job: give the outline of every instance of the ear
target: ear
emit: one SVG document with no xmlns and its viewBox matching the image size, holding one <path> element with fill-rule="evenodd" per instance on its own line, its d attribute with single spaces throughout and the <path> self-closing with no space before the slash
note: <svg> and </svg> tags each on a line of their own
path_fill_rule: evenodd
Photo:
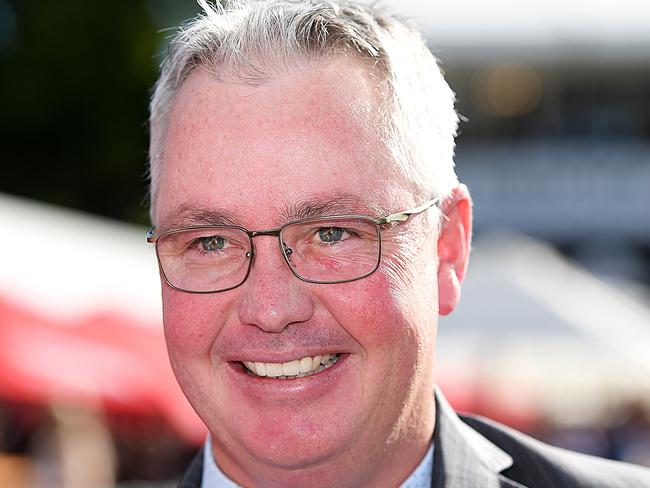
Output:
<svg viewBox="0 0 650 488">
<path fill-rule="evenodd" d="M 446 315 L 453 311 L 460 299 L 461 283 L 465 275 L 468 263 L 471 244 L 472 224 L 472 202 L 467 187 L 461 183 L 442 204 L 441 210 L 446 217 L 442 221 L 440 233 L 438 240 L 438 285 L 439 311 L 440 315 Z"/>
</svg>

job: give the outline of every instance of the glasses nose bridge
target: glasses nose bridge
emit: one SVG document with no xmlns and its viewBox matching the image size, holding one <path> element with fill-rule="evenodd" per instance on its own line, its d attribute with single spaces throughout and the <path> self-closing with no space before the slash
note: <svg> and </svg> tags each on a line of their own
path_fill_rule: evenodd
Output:
<svg viewBox="0 0 650 488">
<path fill-rule="evenodd" d="M 282 228 L 277 228 L 273 229 L 265 230 L 247 231 L 252 240 L 252 238 L 260 236 L 272 236 L 279 237 L 282 230 Z"/>
<path fill-rule="evenodd" d="M 284 243 L 283 243 L 281 238 L 281 234 L 284 227 L 277 228 L 265 230 L 246 231 L 251 239 L 252 253 L 253 261 L 256 256 L 256 251 L 253 239 L 260 236 L 269 236 L 278 238 L 278 243 L 280 247 L 280 251 L 285 261 L 287 259 L 285 255 L 286 250 L 282 248 Z M 286 245 L 283 246 L 286 247 Z"/>
</svg>

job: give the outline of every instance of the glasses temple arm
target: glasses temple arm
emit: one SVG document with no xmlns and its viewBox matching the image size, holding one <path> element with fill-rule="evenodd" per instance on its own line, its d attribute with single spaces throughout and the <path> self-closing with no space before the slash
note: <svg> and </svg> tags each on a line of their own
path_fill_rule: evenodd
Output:
<svg viewBox="0 0 650 488">
<path fill-rule="evenodd" d="M 407 220 L 412 215 L 418 214 L 423 212 L 433 206 L 439 204 L 440 198 L 434 198 L 417 207 L 400 212 L 395 213 L 382 218 L 376 220 L 377 225 L 382 225 L 387 224 L 393 222 L 403 222 Z"/>
</svg>

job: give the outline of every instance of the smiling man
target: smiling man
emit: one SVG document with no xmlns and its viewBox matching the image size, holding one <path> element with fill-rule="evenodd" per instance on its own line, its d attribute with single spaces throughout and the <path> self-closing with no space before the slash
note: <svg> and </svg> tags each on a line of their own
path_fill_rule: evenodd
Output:
<svg viewBox="0 0 650 488">
<path fill-rule="evenodd" d="M 361 5 L 346 2 L 273 0 L 230 3 L 226 8 L 203 5 L 204 15 L 185 25 L 172 42 L 151 103 L 151 215 L 154 226 L 147 239 L 156 245 L 163 286 L 164 327 L 172 366 L 185 395 L 210 431 L 210 437 L 181 482 L 183 487 L 252 486 L 268 487 L 451 486 L 591 486 L 589 470 L 597 470 L 599 480 L 619 479 L 617 486 L 639 486 L 650 479 L 642 470 L 611 465 L 560 453 L 504 428 L 474 419 L 460 420 L 434 389 L 433 365 L 438 315 L 450 313 L 457 303 L 470 249 L 471 203 L 467 189 L 458 183 L 453 168 L 453 151 L 457 122 L 453 94 L 420 36 L 400 21 Z"/>
</svg>

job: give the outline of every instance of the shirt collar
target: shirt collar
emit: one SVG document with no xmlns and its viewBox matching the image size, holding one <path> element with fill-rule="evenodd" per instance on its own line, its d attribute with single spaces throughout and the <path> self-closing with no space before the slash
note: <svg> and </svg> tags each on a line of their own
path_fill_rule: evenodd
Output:
<svg viewBox="0 0 650 488">
<path fill-rule="evenodd" d="M 225 476 L 216 463 L 212 454 L 211 438 L 208 434 L 203 451 L 203 472 L 201 488 L 239 488 L 241 487 Z M 432 475 L 434 447 L 432 443 L 427 453 L 419 464 L 409 477 L 399 488 L 428 488 L 432 486 Z"/>
<path fill-rule="evenodd" d="M 211 436 L 208 434 L 203 451 L 203 472 L 201 488 L 237 488 L 240 486 L 225 476 L 216 463 L 212 453 Z"/>
</svg>

